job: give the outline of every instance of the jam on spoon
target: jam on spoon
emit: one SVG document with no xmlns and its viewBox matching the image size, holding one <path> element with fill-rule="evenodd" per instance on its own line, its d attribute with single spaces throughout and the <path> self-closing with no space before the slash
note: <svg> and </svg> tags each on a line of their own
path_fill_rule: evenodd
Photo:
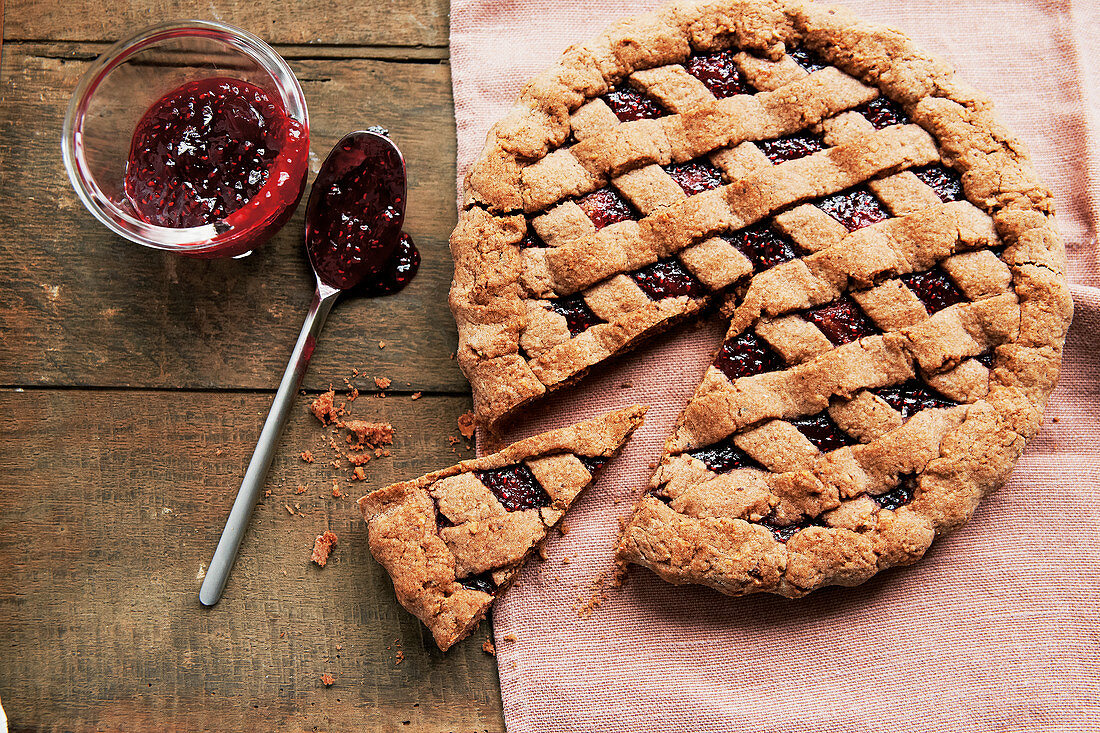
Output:
<svg viewBox="0 0 1100 733">
<path fill-rule="evenodd" d="M 303 192 L 308 161 L 308 128 L 288 115 L 281 101 L 256 85 L 230 77 L 214 77 L 188 82 L 163 96 L 148 109 L 134 130 L 125 175 L 126 204 L 138 218 L 160 227 L 183 228 L 216 224 L 220 228 L 257 227 L 250 240 L 254 247 L 272 234 L 290 217 Z"/>
<path fill-rule="evenodd" d="M 316 279 L 316 288 L 307 317 L 297 341 L 199 593 L 201 603 L 212 607 L 220 598 L 249 519 L 259 497 L 284 423 L 288 416 L 327 315 L 341 293 L 361 285 L 365 295 L 379 295 L 399 291 L 414 275 L 420 259 L 410 237 L 401 233 L 406 201 L 406 170 L 401 153 L 383 130 L 375 129 L 348 134 L 336 146 L 325 161 L 313 185 L 306 210 L 305 245 Z"/>
</svg>

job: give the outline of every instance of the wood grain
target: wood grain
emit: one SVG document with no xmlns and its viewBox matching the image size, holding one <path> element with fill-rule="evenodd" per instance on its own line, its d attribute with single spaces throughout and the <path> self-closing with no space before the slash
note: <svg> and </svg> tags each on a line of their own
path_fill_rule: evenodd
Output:
<svg viewBox="0 0 1100 733">
<path fill-rule="evenodd" d="M 392 421 L 398 434 L 391 457 L 367 464 L 368 481 L 352 483 L 325 463 L 327 433 L 303 407 L 295 410 L 268 485 L 273 494 L 259 506 L 221 604 L 207 611 L 198 602 L 199 571 L 211 554 L 268 403 L 267 394 L 54 390 L 0 391 L 0 568 L 0 695 L 15 730 L 129 731 L 228 730 L 503 730 L 494 662 L 480 649 L 489 625 L 444 656 L 437 651 L 417 620 L 397 605 L 387 576 L 368 554 L 365 529 L 352 500 L 371 488 L 451 464 L 457 457 L 448 441 L 458 415 L 470 406 L 467 397 L 362 397 L 352 405 L 355 416 Z M 330 528 L 340 541 L 327 567 L 320 569 L 308 563 L 313 538 Z M 331 478 L 336 474 L 348 498 L 331 498 Z M 310 447 L 318 460 L 306 465 L 296 455 Z M 320 676 L 327 671 L 337 679 L 331 688 L 322 687 Z M 297 503 L 305 516 L 291 516 L 283 506 Z M 310 487 L 303 495 L 293 493 L 299 484 Z"/>
<path fill-rule="evenodd" d="M 304 204 L 277 237 L 245 260 L 193 260 L 145 249 L 109 233 L 81 206 L 64 173 L 58 142 L 68 97 L 95 50 L 79 45 L 8 44 L 2 62 L 3 99 L 0 110 L 0 230 L 0 384 L 263 389 L 275 388 L 304 316 L 314 286 L 301 243 Z M 456 219 L 454 191 L 455 135 L 447 64 L 335 58 L 290 61 L 309 99 L 312 152 L 317 166 L 338 138 L 350 130 L 376 124 L 387 127 L 406 155 L 410 181 L 407 229 L 424 255 L 421 272 L 405 292 L 384 299 L 348 298 L 337 306 L 326 326 L 305 385 L 321 389 L 354 366 L 387 376 L 411 390 L 466 391 L 468 386 L 450 355 L 458 341 L 446 300 L 452 269 L 446 242 Z"/>
<path fill-rule="evenodd" d="M 72 0 L 62 3 L 51 0 L 16 0 L 8 4 L 6 38 L 13 40 L 115 41 L 153 23 L 185 18 L 219 20 L 251 31 L 271 43 L 412 46 L 443 46 L 447 45 L 449 3 L 445 0 L 375 0 L 353 3 L 334 3 L 323 0 L 300 0 L 291 4 L 256 2 L 252 0 L 135 0 L 107 4 L 97 0 Z"/>
</svg>

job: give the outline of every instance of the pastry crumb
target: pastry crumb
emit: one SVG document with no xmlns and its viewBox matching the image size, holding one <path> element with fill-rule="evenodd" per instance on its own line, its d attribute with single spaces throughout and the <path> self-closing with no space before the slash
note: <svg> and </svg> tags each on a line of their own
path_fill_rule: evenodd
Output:
<svg viewBox="0 0 1100 733">
<path fill-rule="evenodd" d="M 371 455 L 368 453 L 362 453 L 360 454 L 348 454 L 347 457 L 350 463 L 355 466 L 363 466 L 371 460 Z"/>
<path fill-rule="evenodd" d="M 314 463 L 314 457 L 311 451 L 307 450 L 300 453 L 300 458 L 303 462 L 310 463 Z"/>
<path fill-rule="evenodd" d="M 294 493 L 299 495 L 302 494 L 306 493 L 307 489 L 307 487 L 301 484 L 298 484 L 297 488 L 296 488 Z"/>
<path fill-rule="evenodd" d="M 335 392 L 332 388 L 314 399 L 310 406 L 310 411 L 322 424 L 327 426 L 338 419 L 339 412 L 334 403 Z"/>
<path fill-rule="evenodd" d="M 412 401 L 413 400 L 417 400 L 421 398 L 422 396 L 422 392 L 417 391 L 419 392 L 414 392 L 411 396 Z"/>
<path fill-rule="evenodd" d="M 393 443 L 394 430 L 391 424 L 370 422 L 361 420 L 350 420 L 339 425 L 348 431 L 347 442 L 352 445 L 354 450 L 360 450 L 367 446 L 373 448 L 381 445 Z"/>
<path fill-rule="evenodd" d="M 325 531 L 323 534 L 316 537 L 311 560 L 320 567 L 325 567 L 333 547 L 337 544 L 337 536 L 332 531 Z"/>
<path fill-rule="evenodd" d="M 215 450 L 215 454 L 216 456 L 220 456 L 223 454 L 223 450 L 219 448 Z M 1057 422 L 1057 419 L 1055 419 L 1055 422 Z"/>
<path fill-rule="evenodd" d="M 379 349 L 385 349 L 387 345 L 385 341 L 379 340 L 378 345 Z"/>
<path fill-rule="evenodd" d="M 293 516 L 295 513 L 293 508 L 288 504 L 284 504 L 284 506 L 290 515 Z"/>
<path fill-rule="evenodd" d="M 332 497 L 338 499 L 343 497 L 344 495 L 340 489 L 335 478 L 333 480 L 332 493 Z"/>
<path fill-rule="evenodd" d="M 364 470 L 362 466 L 356 466 L 352 473 L 352 479 L 359 481 L 365 481 L 366 477 Z"/>
<path fill-rule="evenodd" d="M 396 664 L 401 664 L 404 659 L 404 654 L 402 650 L 398 649 L 395 654 L 395 660 Z"/>
<path fill-rule="evenodd" d="M 476 429 L 476 425 L 473 411 L 468 411 L 459 416 L 458 421 L 458 427 L 460 432 L 465 438 L 470 439 L 474 437 Z"/>
<path fill-rule="evenodd" d="M 620 384 L 620 388 L 624 389 L 628 389 L 633 387 L 634 386 L 632 382 L 630 381 L 624 381 L 624 382 Z"/>
<path fill-rule="evenodd" d="M 392 382 L 391 379 L 384 377 L 376 377 L 373 379 L 375 386 L 380 390 L 384 390 L 389 388 Z"/>
<path fill-rule="evenodd" d="M 329 687 L 333 685 L 335 681 L 335 679 L 331 674 L 325 673 L 321 675 L 321 682 L 325 687 Z"/>
<path fill-rule="evenodd" d="M 509 642 L 517 642 L 517 636 L 513 633 L 507 633 L 503 638 L 504 641 Z"/>
<path fill-rule="evenodd" d="M 491 638 L 487 638 L 482 645 L 482 650 L 491 656 L 496 657 L 496 650 Z"/>
</svg>

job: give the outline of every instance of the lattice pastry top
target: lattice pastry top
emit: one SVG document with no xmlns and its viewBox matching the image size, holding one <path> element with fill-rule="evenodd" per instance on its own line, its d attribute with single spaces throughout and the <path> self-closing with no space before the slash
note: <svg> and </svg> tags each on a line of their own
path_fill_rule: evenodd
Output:
<svg viewBox="0 0 1100 733">
<path fill-rule="evenodd" d="M 530 556 L 607 461 L 621 449 L 632 432 L 642 423 L 645 407 L 636 406 L 620 409 L 590 420 L 518 441 L 499 452 L 375 491 L 358 501 L 367 524 L 370 553 L 391 575 L 398 601 L 426 625 L 443 651 L 469 634 Z"/>
<path fill-rule="evenodd" d="M 731 594 L 767 590 L 795 596 L 827 583 L 857 584 L 877 570 L 919 558 L 934 536 L 965 522 L 982 496 L 1001 485 L 1041 420 L 1041 410 L 1056 380 L 1072 308 L 1064 278 L 1064 249 L 1054 227 L 1051 194 L 1036 177 L 1022 145 L 995 120 L 989 101 L 896 31 L 865 25 L 840 9 L 762 0 L 677 3 L 615 26 L 590 43 L 569 48 L 557 65 L 527 84 L 514 111 L 494 127 L 467 180 L 465 209 L 450 242 L 457 268 L 450 299 L 460 332 L 459 362 L 472 383 L 479 418 L 489 426 L 647 336 L 692 315 L 717 298 L 731 317 L 729 336 L 670 440 L 669 450 L 622 541 L 621 554 L 676 582 L 705 582 Z"/>
</svg>

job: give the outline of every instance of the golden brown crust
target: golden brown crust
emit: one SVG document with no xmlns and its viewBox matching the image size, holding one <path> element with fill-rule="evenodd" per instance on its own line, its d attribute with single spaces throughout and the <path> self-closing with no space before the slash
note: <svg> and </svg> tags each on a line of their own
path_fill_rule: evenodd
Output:
<svg viewBox="0 0 1100 733">
<path fill-rule="evenodd" d="M 572 47 L 554 67 L 527 84 L 515 109 L 490 132 L 486 148 L 467 176 L 466 207 L 450 244 L 457 268 L 450 298 L 460 332 L 459 362 L 473 385 L 479 420 L 491 425 L 648 335 L 696 312 L 719 292 L 731 317 L 730 338 L 752 333 L 780 355 L 784 369 L 732 380 L 712 366 L 668 443 L 669 450 L 622 538 L 620 554 L 674 582 L 702 582 L 729 594 L 768 591 L 796 597 L 824 584 L 857 584 L 881 569 L 917 560 L 935 537 L 965 523 L 982 497 L 1003 484 L 1027 440 L 1034 435 L 1057 376 L 1072 309 L 1050 193 L 1035 175 L 1023 144 L 995 119 L 990 101 L 898 32 L 863 23 L 839 8 L 764 0 L 677 3 L 616 25 L 589 43 Z M 736 48 L 738 69 L 759 93 L 717 99 L 681 66 L 689 54 Z M 762 271 L 720 235 L 764 221 L 797 244 L 803 256 Z M 674 257 L 708 289 L 704 297 L 642 299 L 628 273 Z M 837 348 L 804 314 L 844 296 L 854 300 L 880 333 Z M 851 233 L 811 202 L 863 184 L 892 217 Z M 610 184 L 632 204 L 640 218 L 596 230 L 574 200 Z M 625 81 L 669 110 L 670 115 L 622 123 L 599 97 Z M 953 404 L 903 416 L 872 391 L 918 380 Z M 682 194 L 661 167 L 702 157 L 722 172 L 723 186 L 692 196 Z M 826 149 L 774 166 L 754 143 L 808 129 L 824 138 Z M 932 269 L 945 271 L 964 300 L 932 312 L 906 284 L 906 277 Z M 790 422 L 823 412 L 858 443 L 822 453 Z M 728 438 L 757 465 L 718 475 L 688 452 Z M 578 295 L 602 322 L 574 335 L 549 303 Z M 931 164 L 959 174 L 964 198 L 946 202 L 913 171 Z M 909 121 L 877 129 L 854 109 L 881 95 L 899 106 Z M 817 53 L 827 66 L 807 72 L 786 52 L 797 47 Z M 909 498 L 901 507 L 881 500 L 885 493 L 905 489 Z M 805 525 L 784 541 L 767 528 Z M 533 249 L 520 244 L 533 231 L 549 246 Z"/>
<path fill-rule="evenodd" d="M 596 466 L 616 454 L 643 419 L 645 408 L 637 405 L 517 442 L 498 452 L 372 492 L 358 502 L 368 526 L 368 542 L 373 556 L 390 573 L 399 602 L 428 626 L 440 648 L 444 651 L 467 635 L 484 616 L 494 600 L 586 486 L 592 482 Z M 478 473 L 515 465 L 526 466 L 548 498 L 548 505 L 529 509 L 506 508 L 481 480 Z M 497 590 L 491 593 L 461 583 L 463 579 L 486 574 Z"/>
</svg>

